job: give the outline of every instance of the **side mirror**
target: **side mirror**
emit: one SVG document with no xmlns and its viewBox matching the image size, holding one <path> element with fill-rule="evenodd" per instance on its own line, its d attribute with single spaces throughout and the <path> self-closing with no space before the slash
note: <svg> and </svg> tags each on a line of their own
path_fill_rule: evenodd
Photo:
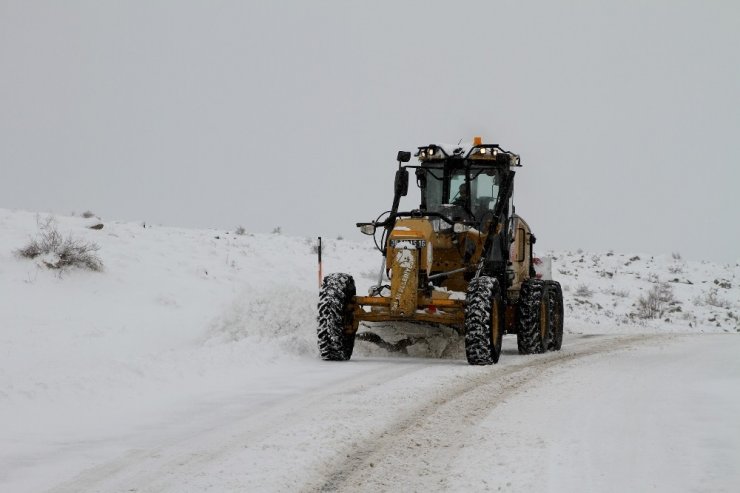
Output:
<svg viewBox="0 0 740 493">
<path fill-rule="evenodd" d="M 409 173 L 407 168 L 399 168 L 396 173 L 395 177 L 394 186 L 394 194 L 397 196 L 406 196 L 408 192 L 409 177 Z"/>
<path fill-rule="evenodd" d="M 397 155 L 397 161 L 404 163 L 409 162 L 411 157 L 411 153 L 407 151 L 399 151 Z"/>
</svg>

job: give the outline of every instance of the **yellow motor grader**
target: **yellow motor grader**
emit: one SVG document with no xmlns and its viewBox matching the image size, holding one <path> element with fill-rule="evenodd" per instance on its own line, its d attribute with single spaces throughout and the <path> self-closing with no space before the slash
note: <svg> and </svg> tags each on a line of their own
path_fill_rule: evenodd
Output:
<svg viewBox="0 0 740 493">
<path fill-rule="evenodd" d="M 464 336 L 467 361 L 474 366 L 498 363 L 504 334 L 516 334 L 520 355 L 561 349 L 563 334 L 563 302 L 560 284 L 536 273 L 533 252 L 535 238 L 526 222 L 516 214 L 512 199 L 515 169 L 521 166 L 519 156 L 494 144 L 484 144 L 478 136 L 471 145 L 430 145 L 417 148 L 418 165 L 409 165 L 411 152 L 398 152 L 392 208 L 373 222 L 356 224 L 364 234 L 373 235 L 383 258 L 378 280 L 367 296 L 357 296 L 353 278 L 347 274 L 337 273 L 326 276 L 321 284 L 318 308 L 318 344 L 322 360 L 350 360 L 360 322 L 381 322 L 398 321 L 440 324 L 451 327 Z M 413 169 L 421 195 L 420 208 L 405 212 L 398 210 L 401 198 L 408 193 L 409 169 Z"/>
</svg>

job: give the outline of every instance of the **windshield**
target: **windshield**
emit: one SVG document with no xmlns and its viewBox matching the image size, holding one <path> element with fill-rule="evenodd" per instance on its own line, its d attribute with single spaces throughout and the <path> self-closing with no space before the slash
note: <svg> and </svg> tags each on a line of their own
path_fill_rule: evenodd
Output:
<svg viewBox="0 0 740 493">
<path fill-rule="evenodd" d="M 494 209 L 499 191 L 499 171 L 494 169 L 479 170 L 474 168 L 470 170 L 470 198 L 468 195 L 466 181 L 466 174 L 464 169 L 450 171 L 449 177 L 449 187 L 445 190 L 445 182 L 442 169 L 427 169 L 425 186 L 422 192 L 423 201 L 422 205 L 427 211 L 436 212 L 464 212 L 466 216 L 471 213 L 479 221 L 485 213 Z"/>
</svg>

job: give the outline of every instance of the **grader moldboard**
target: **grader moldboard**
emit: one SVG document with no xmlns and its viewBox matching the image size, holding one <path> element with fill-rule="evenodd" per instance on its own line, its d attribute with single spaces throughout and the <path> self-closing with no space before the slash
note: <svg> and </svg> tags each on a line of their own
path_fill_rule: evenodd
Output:
<svg viewBox="0 0 740 493">
<path fill-rule="evenodd" d="M 519 156 L 493 144 L 483 144 L 477 136 L 471 146 L 430 145 L 417 148 L 418 165 L 408 165 L 412 153 L 399 151 L 392 208 L 373 222 L 356 224 L 364 234 L 372 234 L 383 257 L 378 283 L 370 289 L 369 296 L 357 296 L 353 278 L 347 274 L 337 273 L 326 276 L 320 288 L 318 323 L 318 344 L 322 360 L 350 360 L 360 322 L 406 321 L 450 326 L 463 336 L 467 360 L 470 365 L 490 365 L 498 362 L 504 334 L 516 334 L 520 355 L 561 349 L 563 334 L 563 302 L 560 284 L 536 273 L 533 252 L 535 238 L 526 222 L 516 214 L 512 199 L 515 168 L 521 166 Z M 406 212 L 398 211 L 401 197 L 408 194 L 409 168 L 415 169 L 416 183 L 421 193 L 420 208 Z M 380 243 L 374 236 L 381 231 Z M 384 273 L 391 283 L 384 284 Z"/>
</svg>

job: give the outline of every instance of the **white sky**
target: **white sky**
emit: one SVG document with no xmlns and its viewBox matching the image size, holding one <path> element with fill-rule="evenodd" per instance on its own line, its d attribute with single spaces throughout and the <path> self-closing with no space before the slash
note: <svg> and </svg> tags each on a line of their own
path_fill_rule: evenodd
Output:
<svg viewBox="0 0 740 493">
<path fill-rule="evenodd" d="M 431 2 L 65 1 L 0 1 L 0 207 L 68 212 L 91 209 L 103 217 L 196 227 L 234 228 L 241 223 L 251 232 L 268 232 L 279 225 L 286 234 L 361 237 L 353 226 L 390 208 L 396 151 L 436 142 L 470 141 L 475 134 L 520 154 L 524 165 L 517 174 L 516 209 L 531 224 L 542 248 L 682 253 L 686 257 L 730 262 L 740 259 L 740 199 L 740 3 L 730 1 L 522 2 L 450 2 L 442 8 Z"/>
</svg>

